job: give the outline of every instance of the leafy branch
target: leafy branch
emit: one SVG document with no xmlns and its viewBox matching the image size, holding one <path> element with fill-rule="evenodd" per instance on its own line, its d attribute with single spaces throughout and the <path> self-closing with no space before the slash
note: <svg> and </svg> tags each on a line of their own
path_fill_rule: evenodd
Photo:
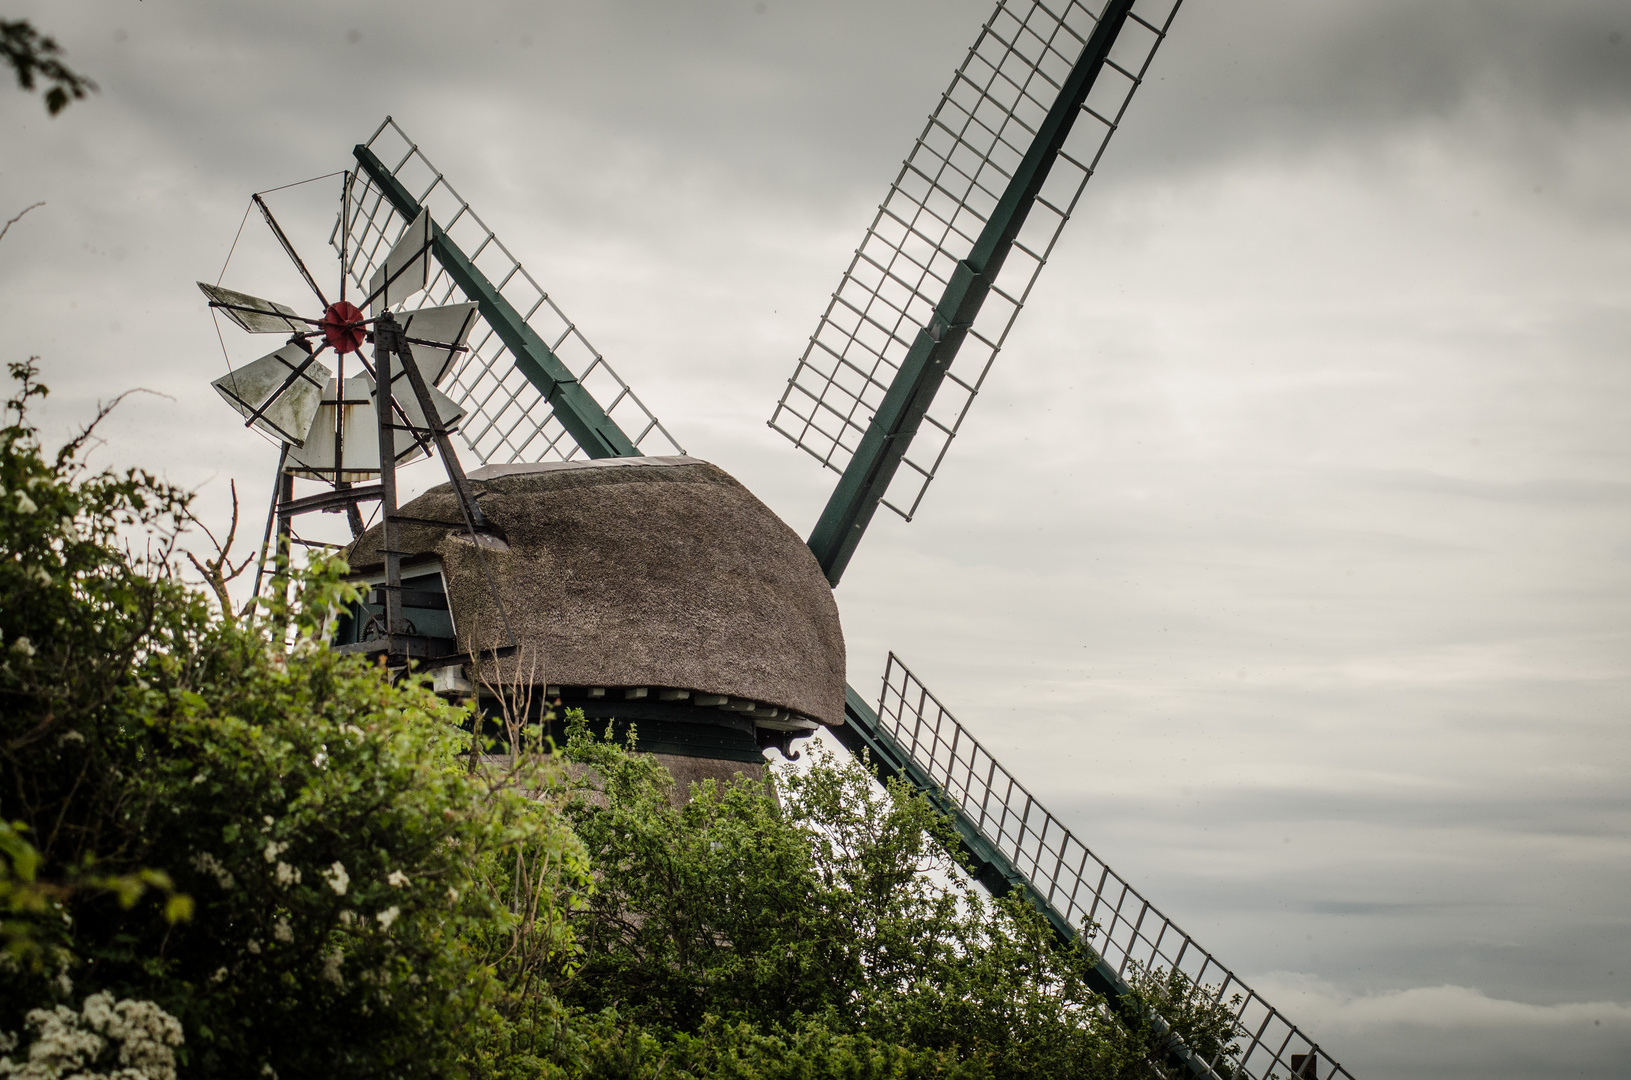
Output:
<svg viewBox="0 0 1631 1080">
<path fill-rule="evenodd" d="M 69 69 L 59 58 L 62 54 L 61 48 L 53 38 L 41 34 L 26 20 L 0 21 L 0 59 L 16 73 L 19 87 L 25 91 L 33 91 L 37 78 L 51 84 L 44 96 L 48 113 L 54 117 L 73 100 L 80 100 L 99 89 L 93 80 Z"/>
</svg>

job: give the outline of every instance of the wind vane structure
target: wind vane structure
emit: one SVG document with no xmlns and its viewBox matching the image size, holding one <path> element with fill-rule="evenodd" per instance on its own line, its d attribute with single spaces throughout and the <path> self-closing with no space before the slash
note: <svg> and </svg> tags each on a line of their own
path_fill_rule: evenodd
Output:
<svg viewBox="0 0 1631 1080">
<path fill-rule="evenodd" d="M 343 270 L 335 300 L 329 300 L 259 194 L 253 200 L 322 308 L 318 317 L 301 316 L 289 305 L 199 282 L 210 306 L 249 333 L 289 335 L 283 347 L 212 382 L 217 392 L 246 418 L 245 423 L 272 436 L 283 444 L 268 531 L 276 519 L 281 536 L 290 537 L 295 516 L 316 510 L 345 510 L 355 534 L 362 531 L 360 503 L 377 500 L 387 530 L 396 525 L 396 466 L 436 451 L 458 496 L 464 524 L 474 542 L 480 542 L 486 523 L 449 439 L 464 412 L 435 386 L 461 351 L 476 316 L 477 304 L 463 303 L 421 309 L 398 318 L 390 306 L 426 289 L 429 279 L 431 222 L 424 211 L 405 229 L 370 280 L 363 302 L 368 312 L 348 300 Z M 377 648 L 389 657 L 434 659 L 440 644 L 413 632 L 401 616 L 402 585 L 399 565 L 391 566 L 379 586 L 384 608 Z M 297 500 L 292 495 L 296 477 L 328 482 L 332 492 Z M 347 378 L 346 357 L 354 357 L 361 371 Z M 370 341 L 374 345 L 372 361 L 360 351 Z M 358 488 L 355 483 L 376 478 L 379 484 Z M 321 360 L 331 356 L 334 370 Z"/>
</svg>

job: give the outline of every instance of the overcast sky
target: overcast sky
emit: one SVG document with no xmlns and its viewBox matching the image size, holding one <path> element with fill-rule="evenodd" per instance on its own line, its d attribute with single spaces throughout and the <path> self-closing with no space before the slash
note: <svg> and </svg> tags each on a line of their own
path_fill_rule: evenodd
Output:
<svg viewBox="0 0 1631 1080">
<path fill-rule="evenodd" d="M 891 648 L 1100 854 L 1361 1077 L 1625 1075 L 1631 1047 L 1631 425 L 1631 2 L 1189 0 L 914 523 L 880 514 L 839 590 L 855 686 L 872 695 Z M 202 513 L 224 517 L 230 477 L 260 514 L 275 456 L 207 389 L 226 361 L 193 282 L 219 273 L 251 193 L 348 167 L 350 148 L 392 113 L 692 453 L 726 467 L 806 534 L 832 481 L 764 423 L 884 189 L 991 6 L 981 0 L 268 4 L 117 0 L 11 0 L 5 10 L 57 36 L 102 93 L 48 120 L 38 97 L 0 88 L 0 220 L 43 198 L 0 244 L 0 352 L 41 357 L 55 439 L 121 389 L 149 387 L 110 420 L 97 462 L 151 467 L 200 491 Z M 302 293 L 252 219 L 224 284 L 287 299 Z M 335 210 L 333 180 L 270 197 L 316 262 Z"/>
</svg>

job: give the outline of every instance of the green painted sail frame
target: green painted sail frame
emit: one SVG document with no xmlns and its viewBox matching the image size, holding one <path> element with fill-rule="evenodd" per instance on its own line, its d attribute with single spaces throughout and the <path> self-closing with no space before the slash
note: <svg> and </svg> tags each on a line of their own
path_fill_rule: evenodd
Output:
<svg viewBox="0 0 1631 1080">
<path fill-rule="evenodd" d="M 494 285 L 450 239 L 438 223 L 432 222 L 432 249 L 438 261 L 466 296 L 477 303 L 480 313 L 511 352 L 518 370 L 542 393 L 567 431 L 590 458 L 641 456 L 641 452 L 561 360 Z M 422 206 L 366 144 L 358 144 L 352 152 L 361 170 L 384 195 L 406 222 L 414 220 Z"/>
</svg>

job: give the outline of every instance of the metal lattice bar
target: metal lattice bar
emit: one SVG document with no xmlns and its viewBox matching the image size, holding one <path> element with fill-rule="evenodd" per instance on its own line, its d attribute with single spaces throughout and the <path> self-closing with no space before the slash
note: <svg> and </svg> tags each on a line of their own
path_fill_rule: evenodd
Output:
<svg viewBox="0 0 1631 1080">
<path fill-rule="evenodd" d="M 1094 27 L 1104 1 L 1056 0 L 1000 0 L 887 193 L 795 369 L 769 424 L 834 472 L 843 472 L 920 329 L 926 328 L 959 260 L 967 257 Z M 1176 13 L 1179 0 L 1140 0 L 1123 29 L 1009 256 L 883 500 L 908 521 L 912 518 L 1004 341 Z"/>
<path fill-rule="evenodd" d="M 683 449 L 556 304 L 393 120 L 388 117 L 366 144 L 410 192 L 448 236 L 572 371 L 577 379 L 642 452 L 661 455 L 684 454 Z M 582 457 L 583 452 L 537 387 L 517 368 L 506 345 L 484 318 L 478 320 L 468 342 L 470 350 L 457 359 L 440 388 L 466 411 L 459 434 L 482 463 L 502 464 Z M 355 187 L 347 221 L 337 221 L 330 242 L 339 250 L 342 228 L 347 232 L 347 275 L 361 290 L 409 223 L 376 185 L 369 183 Z M 444 267 L 439 267 L 428 288 L 410 303 L 409 310 L 457 302 L 467 299 Z"/>
<path fill-rule="evenodd" d="M 1087 848 L 971 735 L 894 654 L 890 653 L 875 718 L 848 712 L 850 722 L 877 723 L 871 735 L 880 747 L 899 751 L 908 774 L 948 806 L 961 828 L 972 828 L 995 852 L 1007 873 L 1022 876 L 1032 896 L 1062 932 L 1077 933 L 1122 978 L 1163 971 L 1180 972 L 1212 1001 L 1231 1007 L 1238 1049 L 1234 1056 L 1206 1063 L 1220 1075 L 1252 1080 L 1301 1077 L 1329 1080 L 1352 1076 Z"/>
</svg>

